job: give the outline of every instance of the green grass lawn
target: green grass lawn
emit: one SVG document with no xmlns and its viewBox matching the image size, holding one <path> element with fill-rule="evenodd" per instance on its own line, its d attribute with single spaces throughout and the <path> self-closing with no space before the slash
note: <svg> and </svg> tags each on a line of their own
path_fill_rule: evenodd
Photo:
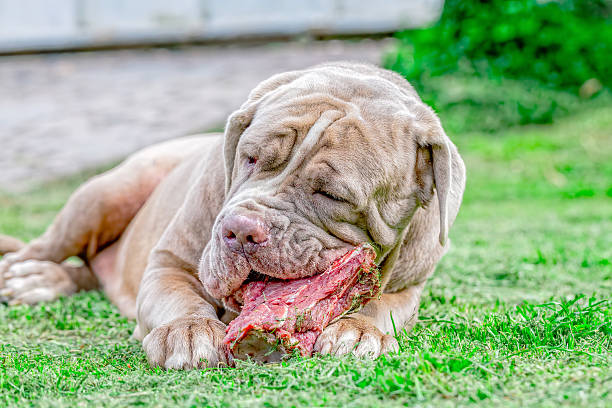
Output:
<svg viewBox="0 0 612 408">
<path fill-rule="evenodd" d="M 0 406 L 206 406 L 374 406 L 383 403 L 387 406 L 419 405 L 436 407 L 474 404 L 482 406 L 612 406 L 612 107 L 607 106 L 567 118 L 554 125 L 515 128 L 496 134 L 467 133 L 453 136 L 468 167 L 468 184 L 463 207 L 451 232 L 452 246 L 429 283 L 422 300 L 421 321 L 412 333 L 398 333 L 401 353 L 371 361 L 330 358 L 294 359 L 278 365 L 260 366 L 245 361 L 234 368 L 180 372 L 149 368 L 139 343 L 129 338 L 135 322 L 122 318 L 101 292 L 92 292 L 34 307 L 0 307 Z M 28 239 L 40 234 L 84 175 L 20 195 L 0 194 L 0 231 Z"/>
</svg>

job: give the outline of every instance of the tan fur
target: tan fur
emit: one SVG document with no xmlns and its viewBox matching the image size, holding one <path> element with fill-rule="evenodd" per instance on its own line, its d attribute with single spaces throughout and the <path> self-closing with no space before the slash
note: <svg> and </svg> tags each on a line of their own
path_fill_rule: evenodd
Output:
<svg viewBox="0 0 612 408">
<path fill-rule="evenodd" d="M 279 278 L 295 278 L 319 273 L 349 248 L 367 240 L 378 248 L 385 293 L 358 312 L 327 327 L 314 346 L 317 352 L 375 357 L 398 349 L 392 331 L 414 326 L 423 286 L 447 248 L 447 233 L 457 214 L 465 185 L 465 170 L 461 158 L 431 109 L 424 105 L 412 87 L 401 76 L 372 66 L 350 63 L 334 63 L 277 75 L 257 85 L 241 108 L 229 117 L 224 138 L 212 134 L 173 141 L 144 150 L 109 172 L 94 179 L 77 190 L 44 235 L 0 261 L 0 276 L 6 277 L 5 289 L 18 284 L 13 271 L 30 259 L 58 263 L 73 255 L 80 255 L 91 268 L 109 297 L 125 315 L 138 319 L 134 336 L 140 339 L 151 364 L 169 368 L 188 368 L 229 363 L 221 343 L 225 324 L 236 312 L 223 300 L 242 284 L 251 270 Z M 266 243 L 241 252 L 229 251 L 222 230 L 225 220 L 235 217 L 258 217 L 266 232 Z M 64 273 L 60 284 L 31 279 L 29 290 L 51 288 L 44 300 L 87 287 L 86 270 L 70 278 L 68 290 Z M 15 300 L 7 290 L 8 301 Z"/>
<path fill-rule="evenodd" d="M 8 236 L 4 235 L 0 235 L 0 256 L 11 252 L 15 252 L 21 249 L 25 244 L 20 240 L 13 237 Z"/>
</svg>

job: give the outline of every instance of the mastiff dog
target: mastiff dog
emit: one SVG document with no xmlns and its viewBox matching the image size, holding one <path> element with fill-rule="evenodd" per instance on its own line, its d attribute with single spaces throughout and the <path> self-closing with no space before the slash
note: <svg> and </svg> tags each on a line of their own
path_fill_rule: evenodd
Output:
<svg viewBox="0 0 612 408">
<path fill-rule="evenodd" d="M 392 330 L 414 326 L 424 285 L 448 247 L 447 234 L 459 210 L 465 185 L 465 168 L 457 149 L 445 133 L 436 114 L 423 103 L 411 85 L 398 74 L 361 63 L 341 62 L 278 74 L 258 84 L 241 107 L 228 118 L 224 134 L 197 135 L 168 141 L 139 151 L 114 168 L 88 181 L 76 190 L 43 235 L 26 244 L 2 235 L 0 242 L 0 298 L 10 304 L 33 304 L 100 287 L 125 316 L 136 319 L 134 337 L 141 341 L 149 362 L 156 367 L 186 369 L 232 363 L 223 345 L 226 325 L 238 314 L 240 306 L 227 301 L 247 279 L 270 277 L 281 280 L 318 275 L 347 250 L 365 242 L 375 248 L 383 292 L 359 311 L 343 317 L 326 327 L 315 342 L 315 353 L 375 357 L 398 349 Z M 66 259 L 77 256 L 84 261 L 78 264 Z"/>
</svg>

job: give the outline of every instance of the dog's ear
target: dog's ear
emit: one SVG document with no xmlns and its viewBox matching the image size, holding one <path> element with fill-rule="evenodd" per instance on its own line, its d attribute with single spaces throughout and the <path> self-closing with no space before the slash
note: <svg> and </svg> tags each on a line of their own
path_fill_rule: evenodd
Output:
<svg viewBox="0 0 612 408">
<path fill-rule="evenodd" d="M 232 175 L 236 158 L 236 150 L 240 137 L 251 123 L 259 105 L 266 97 L 282 86 L 287 84 L 304 74 L 305 71 L 292 71 L 276 75 L 262 82 L 252 90 L 246 102 L 236 111 L 229 116 L 225 129 L 224 152 L 225 174 L 225 190 L 226 196 L 231 187 Z"/>
<path fill-rule="evenodd" d="M 434 187 L 438 199 L 440 224 L 439 239 L 441 246 L 445 245 L 448 233 L 448 213 L 451 185 L 453 179 L 451 143 L 444 131 L 436 115 L 427 108 L 419 116 L 419 120 L 413 122 L 411 131 L 414 132 L 417 148 L 415 172 L 418 189 L 418 198 L 422 205 L 426 205 L 432 200 Z"/>
</svg>

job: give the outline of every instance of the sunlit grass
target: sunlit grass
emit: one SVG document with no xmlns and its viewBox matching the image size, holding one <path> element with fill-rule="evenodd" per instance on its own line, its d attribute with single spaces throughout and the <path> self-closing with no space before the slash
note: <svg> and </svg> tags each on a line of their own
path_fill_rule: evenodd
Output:
<svg viewBox="0 0 612 408">
<path fill-rule="evenodd" d="M 345 358 L 293 359 L 282 364 L 262 366 L 243 361 L 234 369 L 216 369 L 184 372 L 149 369 L 139 343 L 129 337 L 135 323 L 122 317 L 100 292 L 85 293 L 33 308 L 0 306 L 0 406 L 160 406 L 377 406 L 413 405 L 439 407 L 472 404 L 484 406 L 612 406 L 612 305 L 610 295 L 612 291 L 612 107 L 603 107 L 565 119 L 556 125 L 514 128 L 495 135 L 475 133 L 452 135 L 465 159 L 468 170 L 468 185 L 464 205 L 451 233 L 452 247 L 427 286 L 422 302 L 421 321 L 411 333 L 398 333 L 402 351 L 374 362 Z M 29 239 L 42 231 L 82 176 L 21 195 L 0 194 L 0 231 Z"/>
</svg>

